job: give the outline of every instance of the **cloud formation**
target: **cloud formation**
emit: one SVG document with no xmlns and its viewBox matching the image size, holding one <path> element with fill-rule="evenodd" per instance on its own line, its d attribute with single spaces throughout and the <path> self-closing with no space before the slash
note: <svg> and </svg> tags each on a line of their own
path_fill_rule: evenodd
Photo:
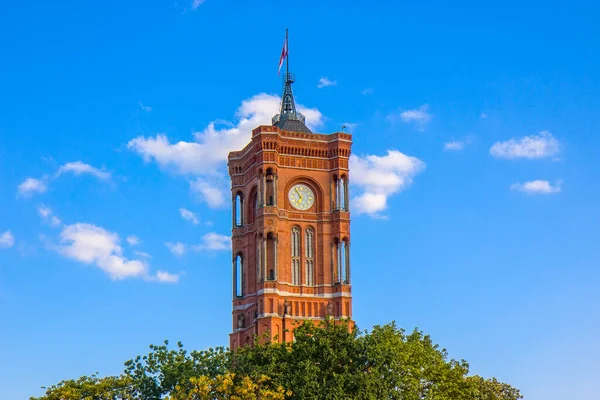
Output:
<svg viewBox="0 0 600 400">
<path fill-rule="evenodd" d="M 187 248 L 187 245 L 183 243 L 179 242 L 171 243 L 173 242 L 164 242 L 165 246 L 168 248 L 171 253 L 177 256 L 182 256 L 185 252 Z"/>
<path fill-rule="evenodd" d="M 444 150 L 449 151 L 458 151 L 463 150 L 465 146 L 465 142 L 461 141 L 455 141 L 453 140 L 444 144 Z"/>
<path fill-rule="evenodd" d="M 52 227 L 56 227 L 61 226 L 62 222 L 59 217 L 58 217 L 53 213 L 52 209 L 44 205 L 41 205 L 37 207 L 37 209 L 38 213 L 42 219 L 43 222 L 51 226 Z"/>
<path fill-rule="evenodd" d="M 433 115 L 428 112 L 429 106 L 428 104 L 425 104 L 416 109 L 411 109 L 403 111 L 399 114 L 399 117 L 402 122 L 407 123 L 415 124 L 421 132 L 424 130 L 426 125 L 431 121 Z M 398 119 L 398 114 L 393 114 L 387 117 L 390 121 L 394 121 Z"/>
<path fill-rule="evenodd" d="M 31 197 L 33 194 L 46 192 L 48 184 L 53 180 L 65 174 L 70 174 L 75 176 L 90 175 L 102 180 L 107 181 L 111 179 L 111 174 L 107 171 L 96 168 L 80 161 L 64 163 L 52 177 L 46 177 L 39 179 L 28 177 L 17 187 L 18 194 L 23 197 Z"/>
<path fill-rule="evenodd" d="M 211 184 L 208 180 L 201 178 L 197 178 L 197 179 L 190 181 L 190 190 L 195 197 L 204 202 L 211 208 L 218 208 L 225 204 L 225 195 L 224 193 L 227 189 L 225 181 L 221 180 L 221 181 L 213 179 L 211 180 L 215 182 Z"/>
<path fill-rule="evenodd" d="M 191 222 L 195 225 L 199 225 L 199 220 L 196 215 L 196 214 L 184 208 L 179 208 L 179 210 L 180 214 L 183 219 Z"/>
<path fill-rule="evenodd" d="M 231 240 L 230 236 L 218 234 L 214 232 L 206 233 L 202 238 L 202 243 L 198 245 L 193 246 L 194 250 L 200 251 L 203 250 L 217 251 L 224 250 L 229 250 L 231 246 Z"/>
<path fill-rule="evenodd" d="M 332 86 L 336 86 L 337 84 L 337 82 L 331 80 L 326 77 L 322 77 L 319 79 L 319 83 L 317 86 L 318 88 L 322 88 Z"/>
<path fill-rule="evenodd" d="M 42 181 L 34 178 L 29 177 L 24 180 L 18 187 L 18 194 L 24 197 L 30 197 L 36 193 L 42 193 L 46 192 L 47 188 L 46 184 Z"/>
<path fill-rule="evenodd" d="M 83 162 L 79 161 L 71 162 L 65 164 L 60 167 L 56 174 L 56 177 L 60 176 L 64 174 L 70 173 L 76 176 L 87 174 L 91 175 L 101 180 L 110 180 L 111 174 L 103 170 L 101 170 Z"/>
<path fill-rule="evenodd" d="M 537 159 L 554 156 L 560 152 L 560 142 L 548 131 L 543 131 L 536 135 L 526 136 L 519 139 L 513 138 L 503 142 L 497 142 L 492 145 L 490 149 L 490 154 L 494 157 L 508 159 L 517 159 L 521 158 L 528 159 Z"/>
<path fill-rule="evenodd" d="M 173 274 L 168 273 L 168 272 L 158 270 L 156 274 L 156 279 L 161 282 L 170 283 L 177 283 L 179 280 L 179 275 Z"/>
<path fill-rule="evenodd" d="M 362 157 L 351 154 L 350 161 L 351 181 L 362 193 L 352 199 L 352 209 L 359 214 L 363 213 L 377 216 L 387 208 L 387 201 L 390 196 L 401 191 L 411 184 L 414 177 L 426 168 L 425 163 L 418 159 L 395 150 L 388 150 L 387 155 L 383 156 L 369 155 Z"/>
<path fill-rule="evenodd" d="M 14 245 L 15 241 L 14 237 L 10 230 L 1 233 L 0 236 L 0 248 L 10 248 Z"/>
<path fill-rule="evenodd" d="M 147 163 L 156 162 L 160 167 L 194 179 L 190 180 L 190 188 L 212 207 L 217 207 L 223 204 L 225 198 L 223 191 L 227 189 L 216 183 L 222 176 L 229 152 L 240 150 L 250 141 L 252 130 L 260 125 L 270 125 L 272 117 L 280 110 L 280 97 L 263 93 L 244 100 L 235 112 L 235 122 L 212 121 L 204 130 L 194 133 L 194 142 L 181 141 L 172 143 L 164 134 L 157 134 L 153 137 L 139 136 L 129 141 L 127 145 L 128 149 L 140 155 Z M 315 129 L 322 125 L 322 114 L 318 110 L 305 107 L 297 103 L 298 110 L 305 115 L 308 128 Z"/>
<path fill-rule="evenodd" d="M 141 241 L 138 237 L 134 235 L 131 235 L 126 237 L 126 240 L 130 246 L 136 246 L 141 243 Z"/>
<path fill-rule="evenodd" d="M 510 186 L 512 190 L 524 192 L 530 194 L 553 194 L 561 192 L 561 182 L 557 182 L 554 186 L 549 181 L 545 180 L 535 180 L 522 183 L 516 183 Z"/>
<path fill-rule="evenodd" d="M 197 10 L 200 5 L 204 3 L 205 0 L 193 0 L 192 5 L 191 3 L 191 8 L 193 11 Z"/>
<path fill-rule="evenodd" d="M 152 276 L 149 272 L 149 267 L 145 260 L 129 259 L 123 256 L 123 251 L 120 245 L 119 235 L 94 225 L 85 223 L 77 223 L 65 227 L 60 235 L 60 245 L 54 245 L 50 247 L 65 257 L 87 264 L 96 266 L 108 275 L 111 279 L 118 280 L 129 278 L 140 278 L 148 280 L 157 280 L 156 276 Z"/>
</svg>

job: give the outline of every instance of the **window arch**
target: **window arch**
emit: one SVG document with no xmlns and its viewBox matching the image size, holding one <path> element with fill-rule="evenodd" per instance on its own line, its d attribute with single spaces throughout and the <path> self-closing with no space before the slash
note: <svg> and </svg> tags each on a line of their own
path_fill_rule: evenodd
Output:
<svg viewBox="0 0 600 400">
<path fill-rule="evenodd" d="M 310 227 L 305 230 L 305 276 L 306 282 L 304 283 L 308 286 L 314 286 L 314 229 Z"/>
<path fill-rule="evenodd" d="M 241 253 L 237 254 L 234 260 L 234 291 L 236 297 L 243 297 L 244 291 L 244 284 L 243 261 L 243 257 Z"/>
<path fill-rule="evenodd" d="M 258 206 L 258 202 L 259 198 L 257 185 L 251 189 L 248 199 L 250 201 L 244 202 L 245 204 L 244 210 L 245 212 L 244 219 L 245 219 L 244 224 L 251 224 L 255 222 Z"/>
<path fill-rule="evenodd" d="M 291 231 L 291 280 L 292 285 L 300 285 L 300 229 L 298 226 L 294 226 Z"/>
</svg>

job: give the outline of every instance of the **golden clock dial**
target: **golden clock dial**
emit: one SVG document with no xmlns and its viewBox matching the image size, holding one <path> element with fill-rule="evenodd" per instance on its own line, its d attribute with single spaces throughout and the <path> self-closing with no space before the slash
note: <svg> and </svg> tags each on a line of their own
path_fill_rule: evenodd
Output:
<svg viewBox="0 0 600 400">
<path fill-rule="evenodd" d="M 302 211 L 307 210 L 314 204 L 315 198 L 314 194 L 311 188 L 304 184 L 296 184 L 289 190 L 288 197 L 291 205 L 295 208 Z"/>
</svg>

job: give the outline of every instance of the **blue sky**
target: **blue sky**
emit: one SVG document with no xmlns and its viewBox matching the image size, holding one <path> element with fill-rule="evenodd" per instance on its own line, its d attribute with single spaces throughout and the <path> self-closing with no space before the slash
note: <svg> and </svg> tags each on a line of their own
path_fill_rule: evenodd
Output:
<svg viewBox="0 0 600 400">
<path fill-rule="evenodd" d="M 297 78 L 295 94 L 315 132 L 330 133 L 346 124 L 354 135 L 351 177 L 354 318 L 362 329 L 394 320 L 402 327 L 423 329 L 457 358 L 469 360 L 473 373 L 495 377 L 520 387 L 528 400 L 596 399 L 595 383 L 600 369 L 600 245 L 600 162 L 598 158 L 600 117 L 599 6 L 593 2 L 504 2 L 492 5 L 479 2 L 305 1 L 287 7 L 276 1 L 131 1 L 125 2 L 3 2 L 0 8 L 0 253 L 0 399 L 22 399 L 41 393 L 40 386 L 98 371 L 102 374 L 120 373 L 123 362 L 165 339 L 180 340 L 191 349 L 227 344 L 231 323 L 231 271 L 227 240 L 232 224 L 224 155 L 246 143 L 250 129 L 274 115 L 281 84 L 276 68 L 286 27 L 290 29 L 290 65 Z"/>
</svg>

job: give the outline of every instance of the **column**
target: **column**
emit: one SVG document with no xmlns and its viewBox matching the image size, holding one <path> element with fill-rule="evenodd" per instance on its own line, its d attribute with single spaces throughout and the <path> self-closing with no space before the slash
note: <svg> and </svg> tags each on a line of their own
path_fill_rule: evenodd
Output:
<svg viewBox="0 0 600 400">
<path fill-rule="evenodd" d="M 344 189 L 345 193 L 344 192 L 345 199 L 345 203 L 344 201 L 345 206 L 345 210 L 348 212 L 350 211 L 349 206 L 349 180 L 347 176 L 345 180 L 345 185 Z"/>
<path fill-rule="evenodd" d="M 266 186 L 266 174 L 263 173 L 262 178 L 262 182 L 263 190 L 261 194 L 262 194 L 262 204 L 264 207 L 267 203 L 266 202 L 266 191 L 267 193 Z"/>
<path fill-rule="evenodd" d="M 278 274 L 277 257 L 278 241 L 276 237 L 273 240 L 273 247 L 274 267 L 274 280 L 278 280 Z"/>
<path fill-rule="evenodd" d="M 232 228 L 235 228 L 236 226 L 236 199 L 235 194 L 234 197 L 232 199 Z"/>
<path fill-rule="evenodd" d="M 337 205 L 337 209 L 340 210 L 341 208 L 341 190 L 340 186 L 341 178 L 338 178 L 337 184 L 336 187 Z"/>
<path fill-rule="evenodd" d="M 276 175 L 274 175 L 274 188 L 273 192 L 274 200 L 273 204 L 274 206 L 278 206 L 278 176 Z"/>
<path fill-rule="evenodd" d="M 263 273 L 264 279 L 265 281 L 269 279 L 268 273 L 267 258 L 267 249 L 266 245 L 267 241 L 266 237 L 263 237 L 263 241 L 262 245 L 263 249 L 262 253 L 263 269 Z"/>
<path fill-rule="evenodd" d="M 237 280 L 236 261 L 236 257 L 235 255 L 232 261 L 232 266 L 233 286 L 233 290 L 232 297 L 233 299 L 237 298 Z"/>
<path fill-rule="evenodd" d="M 346 279 L 348 284 L 350 284 L 350 246 L 349 242 L 347 242 L 345 248 L 346 246 Z"/>
</svg>

